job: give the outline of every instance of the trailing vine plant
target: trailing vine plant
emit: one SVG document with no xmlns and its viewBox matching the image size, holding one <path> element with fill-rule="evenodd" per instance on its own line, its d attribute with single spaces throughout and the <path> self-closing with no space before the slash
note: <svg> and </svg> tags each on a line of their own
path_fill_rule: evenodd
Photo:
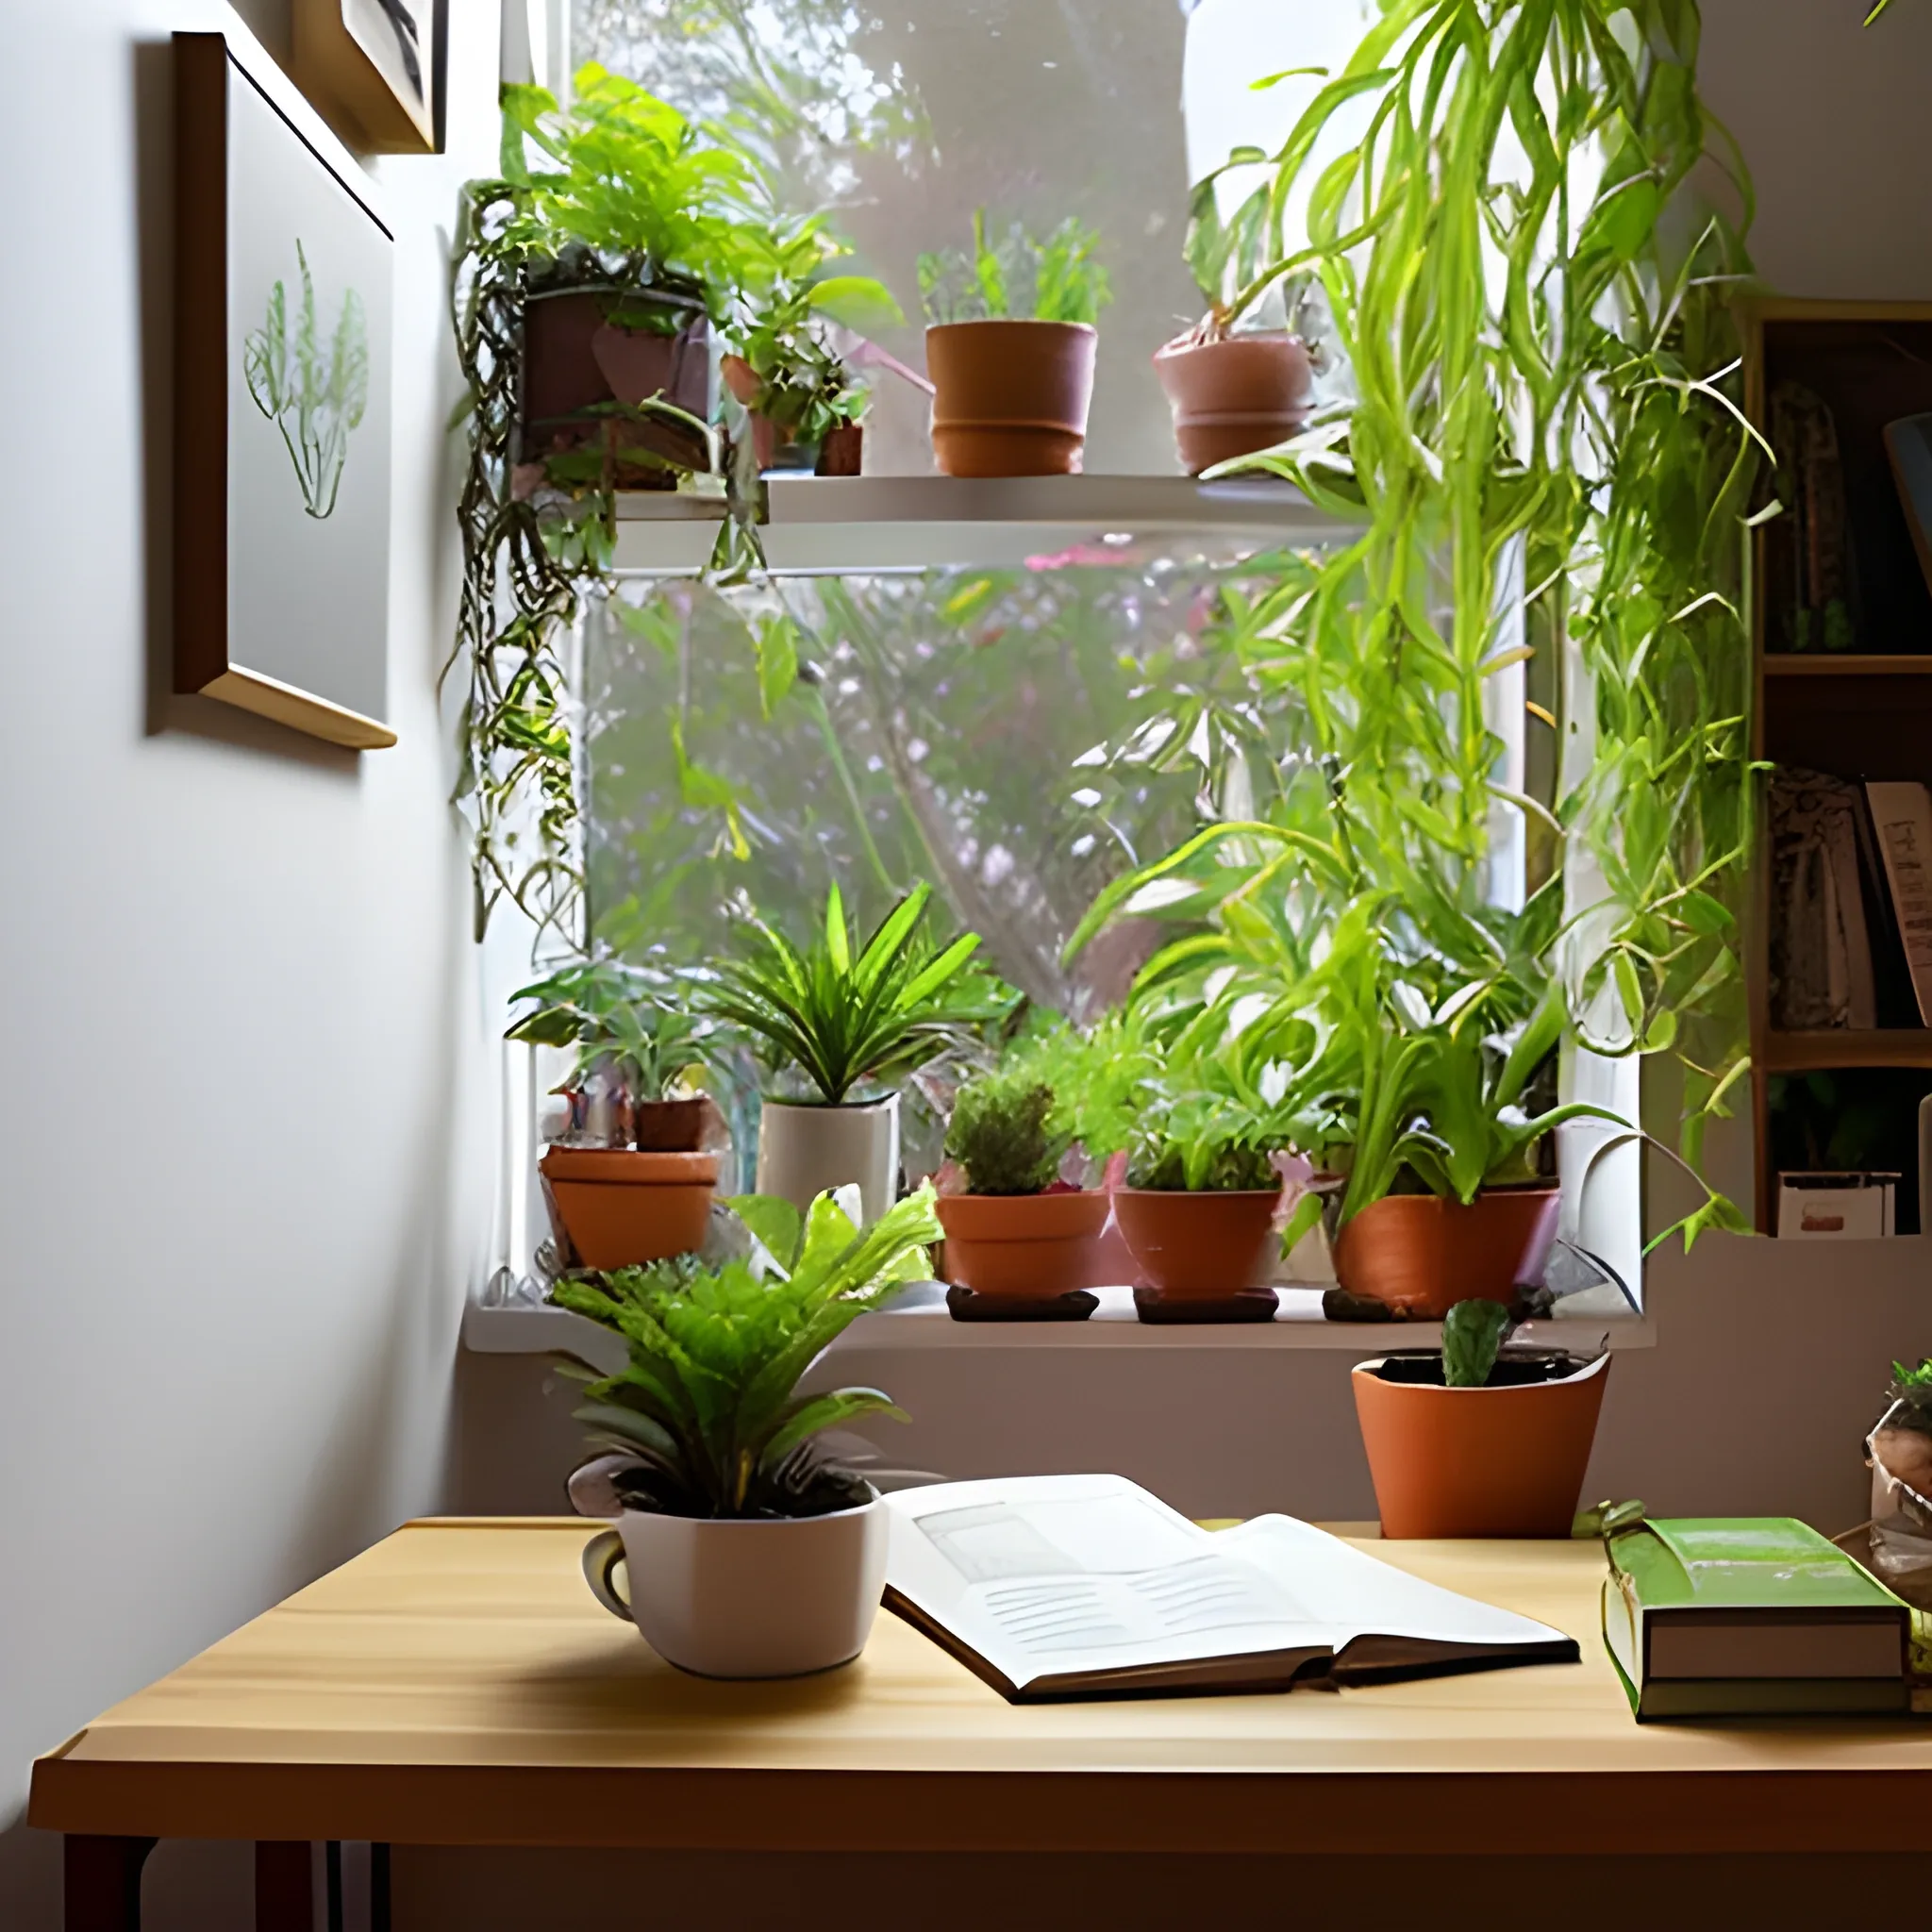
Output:
<svg viewBox="0 0 1932 1932">
<path fill-rule="evenodd" d="M 1740 335 L 1732 312 L 1752 207 L 1744 170 L 1696 94 L 1699 17 L 1690 0 L 1390 0 L 1344 71 L 1326 80 L 1273 160 L 1271 265 L 1230 306 L 1252 305 L 1272 278 L 1314 277 L 1355 392 L 1290 443 L 1241 465 L 1287 476 L 1361 534 L 1285 567 L 1265 595 L 1223 594 L 1219 629 L 1261 691 L 1298 691 L 1297 724 L 1273 770 L 1250 762 L 1212 775 L 1217 824 L 1103 896 L 1075 943 L 1124 911 L 1185 924 L 1141 981 L 1196 1048 L 1292 1074 L 1301 1145 L 1376 1156 L 1377 1178 L 1350 1193 L 1353 1211 L 1393 1182 L 1401 1137 L 1419 1124 L 1441 1169 L 1465 1124 L 1566 1039 L 1610 1056 L 1670 1056 L 1684 1077 L 1681 1148 L 1690 1162 L 1749 1067 L 1738 928 L 1752 834 L 1746 540 L 1758 446 L 1740 409 Z M 1526 774 L 1507 770 L 1497 708 L 1520 703 L 1534 719 Z M 1316 173 L 1316 145 L 1341 113 L 1367 114 L 1367 133 Z M 1742 1223 L 1715 1194 L 1682 1224 L 1685 1235 Z M 1291 193 L 1309 175 L 1306 245 L 1284 232 Z M 1701 192 L 1715 173 L 1736 206 L 1727 219 Z M 1508 1066 L 1468 1050 L 1488 1040 Z"/>
</svg>

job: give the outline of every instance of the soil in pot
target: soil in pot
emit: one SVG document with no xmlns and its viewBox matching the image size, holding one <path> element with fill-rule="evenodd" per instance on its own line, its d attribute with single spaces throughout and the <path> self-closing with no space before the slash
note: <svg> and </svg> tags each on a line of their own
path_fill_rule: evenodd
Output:
<svg viewBox="0 0 1932 1932">
<path fill-rule="evenodd" d="M 939 467 L 947 475 L 979 477 L 1077 474 L 1081 467 L 1095 367 L 1098 333 L 1091 325 L 1033 320 L 992 320 L 933 325 L 926 332 L 928 374 L 935 387 L 932 441 Z"/>
<path fill-rule="evenodd" d="M 1283 331 L 1231 336 L 1204 341 L 1185 336 L 1168 343 L 1154 356 L 1154 367 L 1171 404 L 1180 460 L 1191 475 L 1287 441 L 1305 426 L 1312 402 L 1312 374 L 1307 349 L 1299 338 Z"/>
<path fill-rule="evenodd" d="M 1611 1357 L 1587 1364 L 1570 1357 L 1501 1357 L 1484 1389 L 1444 1387 L 1441 1355 L 1423 1355 L 1357 1364 L 1352 1374 L 1358 1420 L 1375 1490 L 1383 1534 L 1391 1539 L 1567 1538 L 1581 1496 Z"/>
<path fill-rule="evenodd" d="M 1094 1273 L 1108 1211 L 1108 1195 L 1098 1190 L 1023 1196 L 941 1195 L 935 1208 L 946 1236 L 945 1265 L 949 1279 L 985 1296 L 1035 1299 L 1095 1286 Z"/>
<path fill-rule="evenodd" d="M 1279 1191 L 1191 1193 L 1120 1188 L 1113 1194 L 1115 1217 L 1144 1285 L 1169 1299 L 1221 1300 L 1268 1281 L 1275 1239 L 1273 1220 L 1280 1199 Z"/>
<path fill-rule="evenodd" d="M 539 1166 L 580 1265 L 600 1271 L 636 1266 L 698 1249 L 705 1240 L 720 1161 L 717 1154 L 569 1148 L 554 1145 L 547 1149 Z"/>
<path fill-rule="evenodd" d="M 1368 1207 L 1342 1226 L 1331 1243 L 1337 1283 L 1352 1296 L 1385 1304 L 1404 1319 L 1441 1320 L 1457 1301 L 1480 1299 L 1513 1305 L 1519 1289 L 1541 1287 L 1559 1218 L 1561 1193 L 1556 1188 L 1487 1189 L 1469 1206 L 1429 1194 L 1391 1195 Z"/>
</svg>

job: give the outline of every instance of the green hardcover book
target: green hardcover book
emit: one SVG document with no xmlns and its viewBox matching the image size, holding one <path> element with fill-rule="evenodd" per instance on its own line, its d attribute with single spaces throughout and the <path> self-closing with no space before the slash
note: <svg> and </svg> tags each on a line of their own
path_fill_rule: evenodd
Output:
<svg viewBox="0 0 1932 1932">
<path fill-rule="evenodd" d="M 1610 1572 L 1603 1591 L 1603 1635 L 1637 1718 L 1900 1712 L 1911 1707 L 1907 1677 L 1909 1608 L 1853 1559 L 1810 1527 L 1790 1519 L 1680 1519 L 1641 1522 L 1607 1539 Z"/>
</svg>

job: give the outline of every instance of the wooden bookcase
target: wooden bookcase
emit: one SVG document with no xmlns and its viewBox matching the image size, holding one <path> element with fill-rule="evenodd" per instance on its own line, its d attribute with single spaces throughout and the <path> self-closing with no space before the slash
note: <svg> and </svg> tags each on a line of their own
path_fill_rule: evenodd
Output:
<svg viewBox="0 0 1932 1932">
<path fill-rule="evenodd" d="M 1753 607 L 1757 756 L 1774 763 L 1804 766 L 1851 779 L 1932 779 L 1932 603 L 1899 502 L 1882 437 L 1886 423 L 1932 409 L 1932 304 L 1859 304 L 1772 300 L 1755 305 L 1747 326 L 1747 405 L 1753 421 L 1768 429 L 1770 394 L 1779 381 L 1799 380 L 1826 402 L 1836 421 L 1861 609 L 1857 652 L 1779 654 L 1769 610 L 1766 527 L 1756 536 Z M 1776 1182 L 1770 1105 L 1770 1081 L 1782 1074 L 1872 1069 L 1932 1070 L 1932 1028 L 1901 1025 L 1876 1031 L 1775 1032 L 1770 1025 L 1769 946 L 1770 861 L 1768 814 L 1762 814 L 1748 951 L 1758 1226 L 1774 1231 Z M 1882 638 L 1888 654 L 1872 651 Z"/>
</svg>

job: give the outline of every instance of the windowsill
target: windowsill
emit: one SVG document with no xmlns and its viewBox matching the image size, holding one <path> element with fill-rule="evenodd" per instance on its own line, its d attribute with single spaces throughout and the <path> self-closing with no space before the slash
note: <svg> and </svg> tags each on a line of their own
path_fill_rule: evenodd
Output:
<svg viewBox="0 0 1932 1932">
<path fill-rule="evenodd" d="M 1346 1353 L 1363 1359 L 1395 1350 L 1439 1347 L 1441 1334 L 1440 1324 L 1343 1324 L 1323 1319 L 1319 1288 L 1283 1288 L 1279 1313 L 1271 1323 L 1218 1325 L 1147 1325 L 1137 1319 L 1129 1289 L 1095 1290 L 1102 1305 L 1086 1323 L 958 1323 L 947 1313 L 939 1283 L 911 1287 L 891 1307 L 859 1318 L 834 1345 L 834 1353 L 899 1352 L 938 1348 L 1018 1351 L 1058 1349 L 1313 1350 Z M 613 1373 L 623 1362 L 623 1346 L 609 1332 L 569 1311 L 551 1307 L 489 1307 L 473 1303 L 466 1310 L 461 1340 L 470 1351 L 491 1354 L 577 1356 L 604 1373 Z M 1580 1353 L 1655 1348 L 1656 1327 L 1648 1317 L 1563 1316 L 1524 1325 L 1514 1339 L 1520 1345 L 1573 1348 Z"/>
</svg>

